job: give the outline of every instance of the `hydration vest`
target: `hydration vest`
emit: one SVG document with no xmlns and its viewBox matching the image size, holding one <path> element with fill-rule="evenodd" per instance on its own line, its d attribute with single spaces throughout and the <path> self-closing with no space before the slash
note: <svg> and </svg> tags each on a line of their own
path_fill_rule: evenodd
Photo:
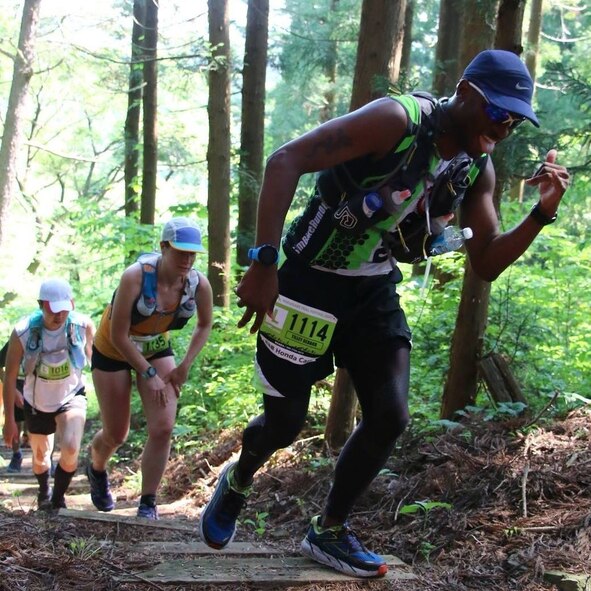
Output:
<svg viewBox="0 0 591 591">
<path fill-rule="evenodd" d="M 433 220 L 454 212 L 460 204 L 466 191 L 474 182 L 486 164 L 488 156 L 484 154 L 475 161 L 463 152 L 453 158 L 443 170 L 437 170 L 442 160 L 435 154 L 434 141 L 439 128 L 438 124 L 443 105 L 430 94 L 418 92 L 391 98 L 401 104 L 407 113 L 407 128 L 404 136 L 386 156 L 376 161 L 369 155 L 354 159 L 318 173 L 316 181 L 316 192 L 306 209 L 288 231 L 284 245 L 285 252 L 304 259 L 310 264 L 328 268 L 339 268 L 352 248 L 371 249 L 371 244 L 366 247 L 363 241 L 376 239 L 376 232 L 380 234 L 384 246 L 399 262 L 414 262 L 426 257 L 426 250 L 433 238 L 443 230 Z M 370 192 L 389 191 L 401 191 L 408 188 L 412 193 L 405 206 L 423 198 L 423 207 L 403 216 L 404 206 L 397 214 L 401 220 L 383 210 L 377 212 L 371 217 L 369 233 L 366 225 L 354 243 L 350 231 L 343 233 L 331 214 L 341 206 L 361 200 Z M 426 104 L 420 103 L 417 97 L 428 100 Z"/>
<path fill-rule="evenodd" d="M 157 264 L 161 255 L 157 253 L 146 253 L 139 256 L 137 260 L 140 264 L 142 269 L 142 288 L 141 293 L 132 310 L 131 321 L 132 326 L 139 323 L 152 315 L 156 309 L 157 275 Z M 184 327 L 196 310 L 196 301 L 195 296 L 199 281 L 199 275 L 195 269 L 191 269 L 188 275 L 180 302 L 167 329 L 179 329 Z"/>
<path fill-rule="evenodd" d="M 24 349 L 23 366 L 25 375 L 34 374 L 38 366 L 43 348 L 42 340 L 43 322 L 43 314 L 41 310 L 38 310 L 29 317 L 29 334 L 26 345 Z M 74 312 L 70 312 L 65 324 L 65 329 L 68 347 L 70 361 L 75 368 L 79 369 L 83 368 L 86 362 L 86 358 L 84 349 L 85 331 L 85 325 L 78 323 L 79 316 Z"/>
</svg>

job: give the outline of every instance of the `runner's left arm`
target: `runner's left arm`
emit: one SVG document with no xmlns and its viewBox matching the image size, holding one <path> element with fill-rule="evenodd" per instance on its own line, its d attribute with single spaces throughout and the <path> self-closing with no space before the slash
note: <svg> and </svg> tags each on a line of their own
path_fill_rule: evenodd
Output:
<svg viewBox="0 0 591 591">
<path fill-rule="evenodd" d="M 197 321 L 187 350 L 182 360 L 179 365 L 163 378 L 165 383 L 171 383 L 178 397 L 180 394 L 180 389 L 187 379 L 189 371 L 194 361 L 203 348 L 211 332 L 213 320 L 213 298 L 211 285 L 208 280 L 203 274 L 199 273 L 199 284 L 195 297 L 197 304 Z"/>
</svg>

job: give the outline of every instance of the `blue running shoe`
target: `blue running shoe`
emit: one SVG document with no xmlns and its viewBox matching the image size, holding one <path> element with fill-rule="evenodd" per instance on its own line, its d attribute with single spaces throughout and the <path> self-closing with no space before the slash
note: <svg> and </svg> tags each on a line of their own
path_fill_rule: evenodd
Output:
<svg viewBox="0 0 591 591">
<path fill-rule="evenodd" d="M 9 464 L 6 469 L 6 473 L 20 473 L 21 471 L 23 458 L 22 453 L 19 449 L 18 451 L 14 452 L 13 453 L 11 460 Z"/>
<path fill-rule="evenodd" d="M 222 549 L 232 541 L 236 531 L 236 521 L 241 511 L 246 504 L 246 500 L 251 491 L 251 487 L 239 489 L 234 482 L 233 475 L 235 463 L 227 465 L 221 473 L 214 493 L 201 515 L 200 524 L 201 537 L 206 544 L 215 549 Z"/>
<path fill-rule="evenodd" d="M 108 477 L 106 472 L 100 473 L 96 473 L 92 468 L 90 461 L 86 465 L 86 472 L 90 485 L 90 491 L 91 499 L 94 505 L 99 511 L 108 512 L 114 509 L 114 501 L 110 489 Z"/>
<path fill-rule="evenodd" d="M 369 551 L 362 543 L 357 536 L 347 525 L 324 528 L 319 525 L 320 516 L 315 516 L 312 520 L 307 534 L 301 544 L 303 554 L 322 564 L 329 566 L 345 574 L 364 578 L 385 576 L 388 568 L 382 557 Z"/>
<path fill-rule="evenodd" d="M 158 507 L 154 506 L 148 505 L 144 503 L 140 503 L 138 507 L 137 513 L 137 517 L 146 519 L 151 520 L 158 520 L 159 518 L 157 508 Z"/>
</svg>

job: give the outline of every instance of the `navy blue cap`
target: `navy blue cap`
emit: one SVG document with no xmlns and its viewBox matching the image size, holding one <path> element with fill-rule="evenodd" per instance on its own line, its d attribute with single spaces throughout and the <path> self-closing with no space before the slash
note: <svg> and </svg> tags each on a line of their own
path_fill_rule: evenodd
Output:
<svg viewBox="0 0 591 591">
<path fill-rule="evenodd" d="M 534 88 L 534 83 L 525 65 L 515 53 L 502 50 L 487 50 L 478 54 L 468 65 L 464 71 L 462 77 L 476 85 L 484 94 L 491 104 L 526 118 L 536 126 L 540 125 L 531 105 Z"/>
</svg>

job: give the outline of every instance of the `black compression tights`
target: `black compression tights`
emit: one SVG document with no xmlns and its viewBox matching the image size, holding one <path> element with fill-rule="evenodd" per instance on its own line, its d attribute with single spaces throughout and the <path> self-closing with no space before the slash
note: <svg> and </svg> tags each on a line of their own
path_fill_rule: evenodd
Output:
<svg viewBox="0 0 591 591">
<path fill-rule="evenodd" d="M 329 495 L 324 515 L 339 521 L 344 521 L 358 497 L 374 479 L 392 452 L 397 438 L 404 431 L 409 419 L 407 401 L 409 381 L 410 351 L 408 343 L 401 339 L 387 344 L 366 349 L 349 362 L 347 367 L 355 386 L 360 404 L 363 418 L 341 452 L 336 465 L 334 482 Z M 251 421 L 243 433 L 243 447 L 236 476 L 241 484 L 249 484 L 254 474 L 276 450 L 290 445 L 297 436 L 303 426 L 307 412 L 310 392 L 293 399 L 264 396 L 264 413 Z"/>
</svg>

